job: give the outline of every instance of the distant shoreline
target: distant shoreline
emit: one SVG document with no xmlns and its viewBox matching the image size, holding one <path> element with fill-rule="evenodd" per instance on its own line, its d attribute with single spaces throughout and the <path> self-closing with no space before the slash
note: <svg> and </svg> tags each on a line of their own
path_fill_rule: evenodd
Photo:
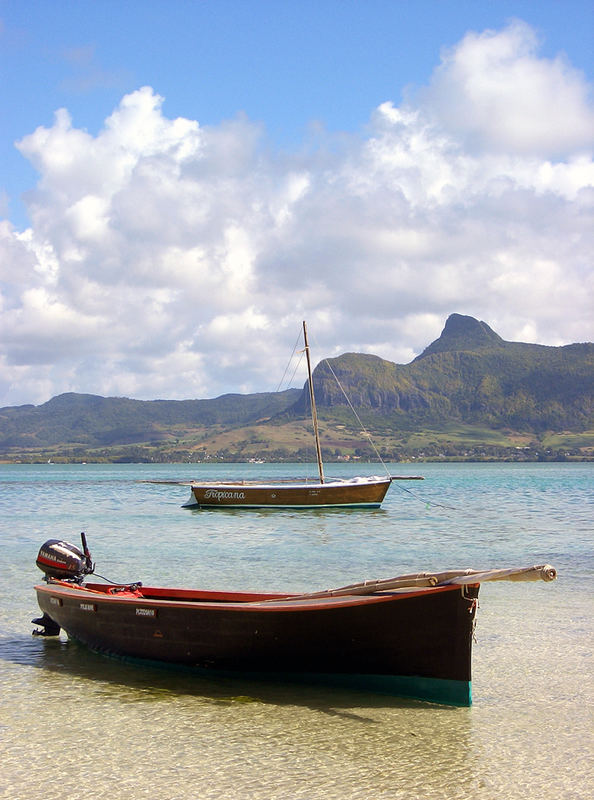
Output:
<svg viewBox="0 0 594 800">
<path fill-rule="evenodd" d="M 105 465 L 180 464 L 212 465 L 223 464 L 240 464 L 245 465 L 253 463 L 249 460 L 237 459 L 211 459 L 205 460 L 133 459 L 119 458 L 109 459 L 105 458 L 99 459 L 88 458 L 84 459 L 57 457 L 46 459 L 33 459 L 0 457 L 0 464 L 5 465 L 94 465 L 101 464 Z M 426 463 L 475 463 L 511 463 L 526 464 L 549 463 L 594 463 L 594 454 L 585 454 L 577 456 L 559 457 L 551 456 L 514 458 L 510 457 L 414 457 L 398 460 L 384 459 L 383 463 L 410 465 Z M 351 461 L 326 459 L 325 464 L 330 465 L 342 464 L 363 465 L 381 465 L 382 461 L 360 459 Z M 315 461 L 285 459 L 277 461 L 273 460 L 261 460 L 256 463 L 260 465 L 271 464 L 277 465 L 284 464 L 314 464 Z"/>
</svg>

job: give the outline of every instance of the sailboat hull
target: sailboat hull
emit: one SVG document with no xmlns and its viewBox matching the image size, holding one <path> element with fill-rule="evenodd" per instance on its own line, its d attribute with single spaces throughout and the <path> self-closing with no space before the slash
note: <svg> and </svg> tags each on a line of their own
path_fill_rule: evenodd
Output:
<svg viewBox="0 0 594 800">
<path fill-rule="evenodd" d="M 247 482 L 195 483 L 191 485 L 191 497 L 184 507 L 219 508 L 324 508 L 330 507 L 353 508 L 376 508 L 380 506 L 391 483 L 391 477 L 383 478 L 360 478 L 342 481 L 302 483 L 251 484 Z"/>
</svg>

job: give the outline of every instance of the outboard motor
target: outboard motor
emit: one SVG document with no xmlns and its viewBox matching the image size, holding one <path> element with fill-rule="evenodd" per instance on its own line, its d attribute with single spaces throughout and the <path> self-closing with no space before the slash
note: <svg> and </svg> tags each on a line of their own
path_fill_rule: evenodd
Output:
<svg viewBox="0 0 594 800">
<path fill-rule="evenodd" d="M 84 532 L 81 532 L 82 550 L 67 542 L 56 539 L 51 539 L 45 542 L 40 549 L 36 561 L 37 565 L 45 575 L 45 580 L 49 581 L 53 578 L 81 584 L 84 576 L 93 572 L 94 568 Z M 60 627 L 45 611 L 42 616 L 32 620 L 32 624 L 41 625 L 42 629 L 33 630 L 33 636 L 57 636 L 60 632 Z"/>
<path fill-rule="evenodd" d="M 88 549 L 85 534 L 81 532 L 82 550 L 67 542 L 56 539 L 51 539 L 45 542 L 40 549 L 37 558 L 36 563 L 40 570 L 45 573 L 46 580 L 53 578 L 81 583 L 85 575 L 92 573 L 95 569 Z"/>
</svg>

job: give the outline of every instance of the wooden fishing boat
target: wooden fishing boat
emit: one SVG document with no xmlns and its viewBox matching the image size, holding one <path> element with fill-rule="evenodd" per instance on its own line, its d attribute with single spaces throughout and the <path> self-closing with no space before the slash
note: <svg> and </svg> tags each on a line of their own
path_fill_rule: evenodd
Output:
<svg viewBox="0 0 594 800">
<path fill-rule="evenodd" d="M 303 336 L 307 365 L 310 405 L 318 468 L 318 479 L 313 481 L 251 482 L 242 481 L 204 482 L 190 482 L 191 495 L 184 508 L 313 508 L 330 507 L 353 508 L 376 508 L 380 506 L 393 480 L 422 479 L 418 476 L 387 476 L 358 477 L 342 480 L 327 480 L 324 475 L 320 439 L 306 323 L 303 321 Z"/>
<path fill-rule="evenodd" d="M 557 572 L 550 565 L 505 570 L 456 570 L 438 573 L 420 573 L 304 594 L 205 591 L 144 586 L 139 583 L 118 586 L 84 582 L 94 568 L 83 536 L 83 550 L 55 539 L 43 544 L 36 563 L 46 574 L 46 582 L 35 587 L 42 616 L 32 621 L 42 627 L 38 635 L 57 635 L 61 629 L 93 650 L 121 658 L 180 665 L 200 671 L 290 681 L 320 682 L 463 706 L 471 704 L 471 649 L 480 582 L 496 580 L 554 580 Z"/>
</svg>

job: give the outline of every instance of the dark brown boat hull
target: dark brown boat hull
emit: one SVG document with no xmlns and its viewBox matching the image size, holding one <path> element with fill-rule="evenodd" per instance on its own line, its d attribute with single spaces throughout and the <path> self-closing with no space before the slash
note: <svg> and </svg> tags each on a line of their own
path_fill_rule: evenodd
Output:
<svg viewBox="0 0 594 800">
<path fill-rule="evenodd" d="M 320 508 L 324 507 L 363 508 L 376 508 L 380 506 L 391 484 L 391 478 L 372 481 L 316 483 L 295 485 L 234 483 L 222 484 L 196 484 L 191 486 L 193 500 L 187 504 L 205 508 Z"/>
<path fill-rule="evenodd" d="M 157 593 L 152 597 L 125 597 L 50 584 L 36 587 L 40 609 L 66 632 L 94 650 L 125 658 L 158 661 L 236 674 L 321 680 L 458 705 L 471 704 L 471 651 L 473 622 L 479 586 L 451 586 L 409 591 L 387 592 L 370 596 L 291 601 L 290 597 L 217 595 L 213 603 L 208 593 L 184 593 L 191 601 L 166 596 L 167 590 L 142 589 L 143 594 Z"/>
</svg>

